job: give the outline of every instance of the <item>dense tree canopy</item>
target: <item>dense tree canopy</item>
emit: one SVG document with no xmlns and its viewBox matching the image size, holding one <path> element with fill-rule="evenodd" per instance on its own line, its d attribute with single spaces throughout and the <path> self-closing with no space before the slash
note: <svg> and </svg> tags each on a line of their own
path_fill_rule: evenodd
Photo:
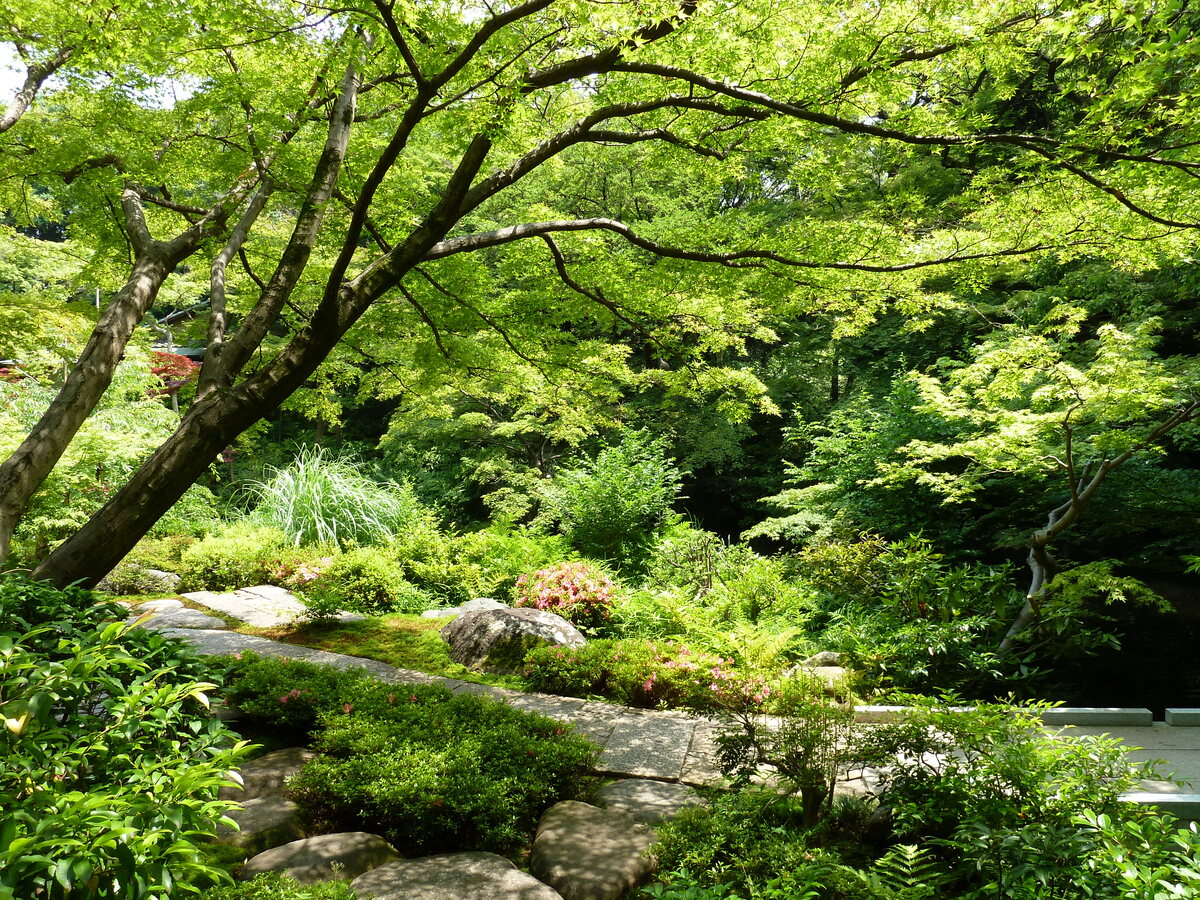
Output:
<svg viewBox="0 0 1200 900">
<path fill-rule="evenodd" d="M 1122 278 L 1187 263 L 1199 222 L 1195 13 L 1181 2 L 874 3 L 532 0 L 498 4 L 355 2 L 334 9 L 290 3 L 81 4 L 65 8 L 39 0 L 1 8 L 25 80 L 0 121 L 0 202 L 11 228 L 61 221 L 82 267 L 74 283 L 101 286 L 105 308 L 47 412 L 0 467 L 0 554 L 30 501 L 103 395 L 137 326 L 169 291 L 203 301 L 206 354 L 195 401 L 153 453 L 103 508 L 40 564 L 59 584 L 107 572 L 239 435 L 299 391 L 313 414 L 333 417 L 349 388 L 402 401 L 392 432 L 398 441 L 425 420 L 473 430 L 481 445 L 521 454 L 526 477 L 548 477 L 556 455 L 612 423 L 651 425 L 676 435 L 690 428 L 694 468 L 728 466 L 763 419 L 861 404 L 856 427 L 879 415 L 879 399 L 901 389 L 916 431 L 894 435 L 884 464 L 854 480 L 868 493 L 897 478 L 955 502 L 1002 472 L 1044 481 L 1059 473 L 1076 503 L 1099 471 L 1153 452 L 1196 413 L 1194 370 L 1173 347 L 1158 356 L 1154 303 L 1116 315 L 1064 301 L 1023 309 L 1015 287 L 1037 266 L 1095 266 Z M 522 473 L 510 468 L 494 486 L 503 505 Z M 475 461 L 484 482 L 498 458 L 489 450 Z M 1045 496 L 1027 503 L 1042 521 L 1053 506 Z M 1005 303 L 988 295 L 1007 284 Z"/>
</svg>

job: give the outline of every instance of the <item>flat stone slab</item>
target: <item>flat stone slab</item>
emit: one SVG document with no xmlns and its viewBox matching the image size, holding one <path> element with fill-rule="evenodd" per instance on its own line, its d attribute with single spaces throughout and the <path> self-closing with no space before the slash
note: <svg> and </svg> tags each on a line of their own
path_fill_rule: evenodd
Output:
<svg viewBox="0 0 1200 900">
<path fill-rule="evenodd" d="M 528 874 L 517 870 L 511 861 L 495 854 L 482 852 L 455 853 L 387 863 L 360 876 L 351 883 L 351 888 L 361 900 L 563 900 L 559 893 Z"/>
<path fill-rule="evenodd" d="M 565 900 L 617 900 L 648 879 L 655 867 L 649 851 L 655 839 L 653 829 L 636 823 L 624 812 L 603 809 L 576 801 L 563 801 L 548 809 L 539 823 L 530 859 L 530 870 L 538 879 L 556 889 Z"/>
<path fill-rule="evenodd" d="M 139 623 L 137 627 L 154 630 L 181 629 L 221 629 L 227 624 L 224 620 L 198 611 L 180 606 L 180 608 L 168 609 L 160 612 L 144 611 L 151 616 L 144 621 L 138 621 L 144 613 L 139 608 L 130 621 Z"/>
<path fill-rule="evenodd" d="M 218 794 L 221 799 L 238 800 L 243 802 L 266 796 L 284 794 L 286 790 L 286 781 L 298 772 L 304 764 L 315 757 L 315 752 L 305 748 L 285 748 L 248 761 L 237 771 L 243 787 L 224 786 Z"/>
<path fill-rule="evenodd" d="M 177 599 L 166 598 L 161 599 L 146 601 L 137 605 L 136 610 L 138 614 L 145 612 L 160 612 L 185 608 L 183 602 Z"/>
<path fill-rule="evenodd" d="M 298 804 L 279 796 L 266 796 L 246 801 L 241 807 L 227 814 L 238 826 L 237 830 L 225 825 L 219 825 L 217 831 L 217 841 L 245 849 L 252 855 L 303 838 L 304 834 Z"/>
<path fill-rule="evenodd" d="M 646 825 L 656 825 L 672 817 L 685 808 L 701 804 L 700 799 L 693 790 L 683 784 L 632 778 L 618 781 L 603 787 L 595 794 L 595 805 L 605 809 L 618 810 L 627 814 L 636 822 Z"/>
<path fill-rule="evenodd" d="M 418 684 L 442 684 L 451 688 L 453 680 L 395 668 L 382 662 L 283 643 L 265 638 L 220 630 L 187 630 L 181 629 L 171 634 L 186 640 L 200 655 L 234 655 L 244 652 L 252 652 L 265 656 L 295 659 L 332 666 L 341 669 L 362 668 L 375 677 L 395 683 Z"/>
<path fill-rule="evenodd" d="M 1121 795 L 1120 800 L 1141 805 L 1151 806 L 1185 820 L 1200 820 L 1200 794 L 1193 793 L 1175 794 L 1152 792 L 1133 792 Z"/>
<path fill-rule="evenodd" d="M 673 717 L 641 715 L 626 713 L 617 718 L 596 765 L 596 770 L 602 774 L 613 774 L 673 781 L 679 780 L 687 757 L 696 723 L 692 720 Z"/>
<path fill-rule="evenodd" d="M 1165 720 L 1168 725 L 1179 727 L 1200 727 L 1200 708 L 1167 708 L 1165 711 Z"/>
<path fill-rule="evenodd" d="M 1140 708 L 1066 707 L 1058 707 L 1045 710 L 1039 715 L 1045 725 L 1104 725 L 1127 726 L 1150 726 L 1154 722 L 1150 709 Z"/>
<path fill-rule="evenodd" d="M 719 748 L 715 739 L 727 727 L 711 720 L 701 720 L 696 723 L 692 738 L 679 779 L 683 784 L 710 787 L 724 787 L 729 783 L 721 771 L 719 760 Z"/>
<path fill-rule="evenodd" d="M 219 593 L 201 591 L 182 594 L 184 598 L 239 619 L 253 627 L 270 628 L 287 625 L 306 616 L 308 608 L 289 591 L 275 586 L 262 585 L 229 592 Z"/>
<path fill-rule="evenodd" d="M 398 854 L 382 837 L 364 832 L 348 832 L 322 835 L 295 841 L 270 849 L 249 859 L 237 875 L 240 880 L 248 880 L 261 873 L 271 871 L 283 872 L 301 883 L 313 883 L 354 877 L 398 858 Z"/>
</svg>

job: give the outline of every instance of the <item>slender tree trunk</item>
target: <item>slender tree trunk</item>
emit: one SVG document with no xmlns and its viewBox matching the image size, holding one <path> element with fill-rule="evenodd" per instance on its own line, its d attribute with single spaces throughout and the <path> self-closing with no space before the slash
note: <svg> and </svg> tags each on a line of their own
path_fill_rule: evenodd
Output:
<svg viewBox="0 0 1200 900">
<path fill-rule="evenodd" d="M 13 530 L 32 496 L 59 460 L 83 423 L 110 384 L 130 336 L 154 301 L 163 282 L 179 262 L 195 251 L 197 242 L 163 244 L 151 241 L 140 253 L 126 282 L 116 298 L 104 311 L 79 359 L 45 413 L 13 454 L 0 465 L 0 564 L 7 557 Z"/>
</svg>

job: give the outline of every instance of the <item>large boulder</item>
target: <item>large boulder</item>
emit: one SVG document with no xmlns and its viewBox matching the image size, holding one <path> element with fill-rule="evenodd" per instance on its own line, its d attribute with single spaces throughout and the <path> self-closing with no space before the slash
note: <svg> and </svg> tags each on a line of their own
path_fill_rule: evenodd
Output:
<svg viewBox="0 0 1200 900">
<path fill-rule="evenodd" d="M 602 809 L 576 801 L 563 801 L 548 809 L 539 823 L 530 859 L 530 870 L 533 875 L 559 892 L 565 900 L 617 900 L 648 879 L 654 871 L 654 861 L 648 852 L 656 838 L 653 829 L 635 822 L 631 816 L 621 811 Z"/>
<path fill-rule="evenodd" d="M 509 860 L 491 853 L 481 852 L 466 852 L 390 862 L 354 879 L 350 887 L 361 900 L 562 900 L 557 892 L 516 868 Z"/>
<path fill-rule="evenodd" d="M 466 613 L 445 626 L 440 633 L 448 645 L 451 659 L 469 668 L 503 674 L 518 672 L 529 649 L 543 644 L 578 647 L 587 642 L 582 633 L 562 617 L 548 611 L 529 608 L 478 610 Z"/>
<path fill-rule="evenodd" d="M 463 615 L 470 612 L 487 609 L 506 609 L 507 605 L 493 598 L 475 598 L 457 606 L 445 608 L 427 610 L 422 613 L 422 618 L 447 618 Z"/>
</svg>

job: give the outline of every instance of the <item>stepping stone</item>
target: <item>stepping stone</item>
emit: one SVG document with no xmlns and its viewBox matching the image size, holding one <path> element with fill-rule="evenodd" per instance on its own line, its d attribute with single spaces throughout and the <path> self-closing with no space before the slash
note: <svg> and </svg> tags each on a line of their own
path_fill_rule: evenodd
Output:
<svg viewBox="0 0 1200 900">
<path fill-rule="evenodd" d="M 695 727 L 695 721 L 681 718 L 626 713 L 617 719 L 596 765 L 598 773 L 676 781 L 680 779 Z"/>
<path fill-rule="evenodd" d="M 700 800 L 692 789 L 681 784 L 633 778 L 621 780 L 605 786 L 598 791 L 595 797 L 595 805 L 605 809 L 621 811 L 627 814 L 635 821 L 644 825 L 657 825 L 687 807 L 699 805 Z"/>
<path fill-rule="evenodd" d="M 724 787 L 728 783 L 721 770 L 719 760 L 719 748 L 715 739 L 727 727 L 710 720 L 702 720 L 696 723 L 692 738 L 679 779 L 683 784 L 711 787 Z"/>
<path fill-rule="evenodd" d="M 181 607 L 174 609 L 168 609 L 162 612 L 156 612 L 148 611 L 152 616 L 145 621 L 138 623 L 137 627 L 153 630 L 180 629 L 205 629 L 224 628 L 227 623 L 223 620 L 195 610 Z M 141 617 L 142 613 L 139 608 L 130 621 L 135 622 Z"/>
<path fill-rule="evenodd" d="M 162 599 L 146 601 L 137 605 L 136 610 L 139 614 L 145 612 L 162 612 L 168 610 L 182 609 L 185 606 L 181 600 L 168 598 Z"/>
<path fill-rule="evenodd" d="M 227 814 L 239 827 L 235 830 L 225 825 L 219 825 L 217 831 L 217 841 L 242 848 L 252 855 L 303 838 L 304 834 L 297 804 L 280 796 L 266 796 L 246 801 L 240 808 Z"/>
<path fill-rule="evenodd" d="M 182 594 L 184 598 L 239 619 L 253 627 L 262 628 L 271 628 L 289 624 L 307 615 L 307 607 L 288 590 L 270 585 L 262 585 L 230 592 L 220 593 L 201 591 Z"/>
<path fill-rule="evenodd" d="M 294 841 L 261 853 L 248 860 L 238 874 L 239 880 L 248 880 L 261 873 L 275 871 L 284 873 L 301 883 L 309 884 L 337 879 L 354 878 L 374 868 L 397 859 L 399 854 L 381 837 L 363 832 L 350 832 L 321 835 Z"/>
<path fill-rule="evenodd" d="M 655 839 L 653 829 L 639 824 L 623 812 L 602 809 L 576 801 L 563 801 L 551 807 L 539 822 L 530 860 L 530 873 L 558 891 L 565 900 L 617 900 L 650 878 L 655 863 L 648 852 Z"/>
<path fill-rule="evenodd" d="M 560 894 L 528 874 L 520 871 L 508 860 L 495 854 L 483 852 L 468 852 L 433 856 L 387 863 L 360 876 L 351 883 L 351 888 L 361 900 L 562 900 Z"/>
<path fill-rule="evenodd" d="M 238 773 L 243 786 L 241 788 L 229 786 L 221 787 L 219 794 L 220 799 L 246 801 L 271 795 L 283 795 L 286 791 L 286 781 L 298 772 L 302 766 L 317 755 L 312 751 L 304 748 L 285 748 L 244 763 Z"/>
</svg>

